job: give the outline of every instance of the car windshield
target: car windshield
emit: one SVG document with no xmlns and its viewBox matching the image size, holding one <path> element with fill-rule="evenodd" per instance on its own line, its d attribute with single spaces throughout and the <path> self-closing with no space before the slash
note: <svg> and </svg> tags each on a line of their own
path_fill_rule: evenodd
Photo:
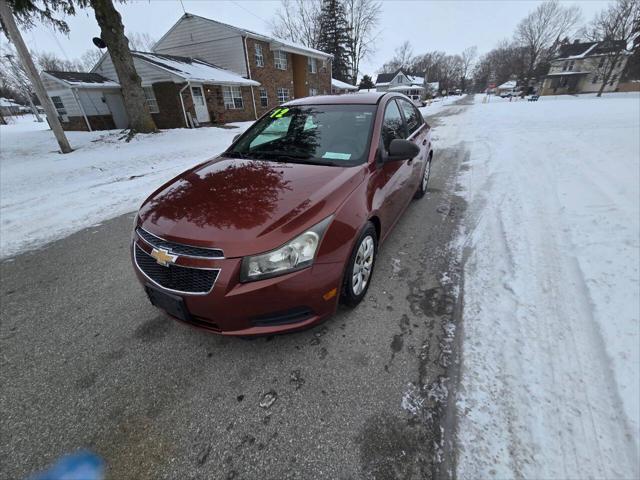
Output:
<svg viewBox="0 0 640 480">
<path fill-rule="evenodd" d="M 227 151 L 224 155 L 239 158 L 259 159 L 288 162 L 346 166 L 356 165 L 365 161 L 368 152 L 368 148 L 376 105 L 350 105 L 308 105 L 277 108 L 254 124 L 232 148 Z"/>
</svg>

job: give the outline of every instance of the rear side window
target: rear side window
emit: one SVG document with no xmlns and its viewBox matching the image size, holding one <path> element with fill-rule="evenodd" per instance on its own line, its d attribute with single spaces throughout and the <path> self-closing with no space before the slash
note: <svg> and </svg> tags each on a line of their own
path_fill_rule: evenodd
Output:
<svg viewBox="0 0 640 480">
<path fill-rule="evenodd" d="M 383 120 L 382 129 L 381 133 L 384 147 L 387 152 L 389 151 L 390 144 L 393 139 L 405 139 L 407 136 L 405 123 L 395 100 L 392 100 L 387 104 Z"/>
<path fill-rule="evenodd" d="M 398 99 L 398 103 L 399 103 L 403 111 L 405 118 L 409 135 L 416 131 L 422 125 L 423 121 L 422 116 L 417 108 L 409 102 L 403 99 Z"/>
</svg>

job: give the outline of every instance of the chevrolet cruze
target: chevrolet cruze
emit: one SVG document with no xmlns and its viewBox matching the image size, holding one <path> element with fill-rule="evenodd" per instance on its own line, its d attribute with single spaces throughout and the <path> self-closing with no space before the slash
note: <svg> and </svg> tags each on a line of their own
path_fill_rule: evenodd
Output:
<svg viewBox="0 0 640 480">
<path fill-rule="evenodd" d="M 291 331 L 311 326 L 335 312 L 339 302 L 353 308 L 363 299 L 371 282 L 379 245 L 385 240 L 412 198 L 422 198 L 427 191 L 433 153 L 428 125 L 412 102 L 404 95 L 388 93 L 311 97 L 287 102 L 264 115 L 219 156 L 194 167 L 158 188 L 141 206 L 135 222 L 131 250 L 134 269 L 152 304 L 179 320 L 220 334 L 248 336 Z"/>
</svg>

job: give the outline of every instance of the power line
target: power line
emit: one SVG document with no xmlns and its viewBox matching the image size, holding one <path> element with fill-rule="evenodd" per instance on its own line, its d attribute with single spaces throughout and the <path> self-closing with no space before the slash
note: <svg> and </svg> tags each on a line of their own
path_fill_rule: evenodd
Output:
<svg viewBox="0 0 640 480">
<path fill-rule="evenodd" d="M 263 18 L 259 16 L 250 10 L 245 8 L 241 4 L 234 0 L 229 0 L 235 5 L 251 15 L 265 23 L 267 26 L 269 22 Z"/>
</svg>

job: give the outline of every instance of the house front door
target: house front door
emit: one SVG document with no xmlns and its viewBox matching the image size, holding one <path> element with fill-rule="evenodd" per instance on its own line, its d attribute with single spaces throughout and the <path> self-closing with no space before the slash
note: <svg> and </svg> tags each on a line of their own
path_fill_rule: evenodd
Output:
<svg viewBox="0 0 640 480">
<path fill-rule="evenodd" d="M 202 86 L 198 85 L 191 86 L 191 90 L 194 107 L 196 114 L 196 118 L 199 123 L 206 123 L 210 122 L 210 117 L 207 106 Z"/>
</svg>

